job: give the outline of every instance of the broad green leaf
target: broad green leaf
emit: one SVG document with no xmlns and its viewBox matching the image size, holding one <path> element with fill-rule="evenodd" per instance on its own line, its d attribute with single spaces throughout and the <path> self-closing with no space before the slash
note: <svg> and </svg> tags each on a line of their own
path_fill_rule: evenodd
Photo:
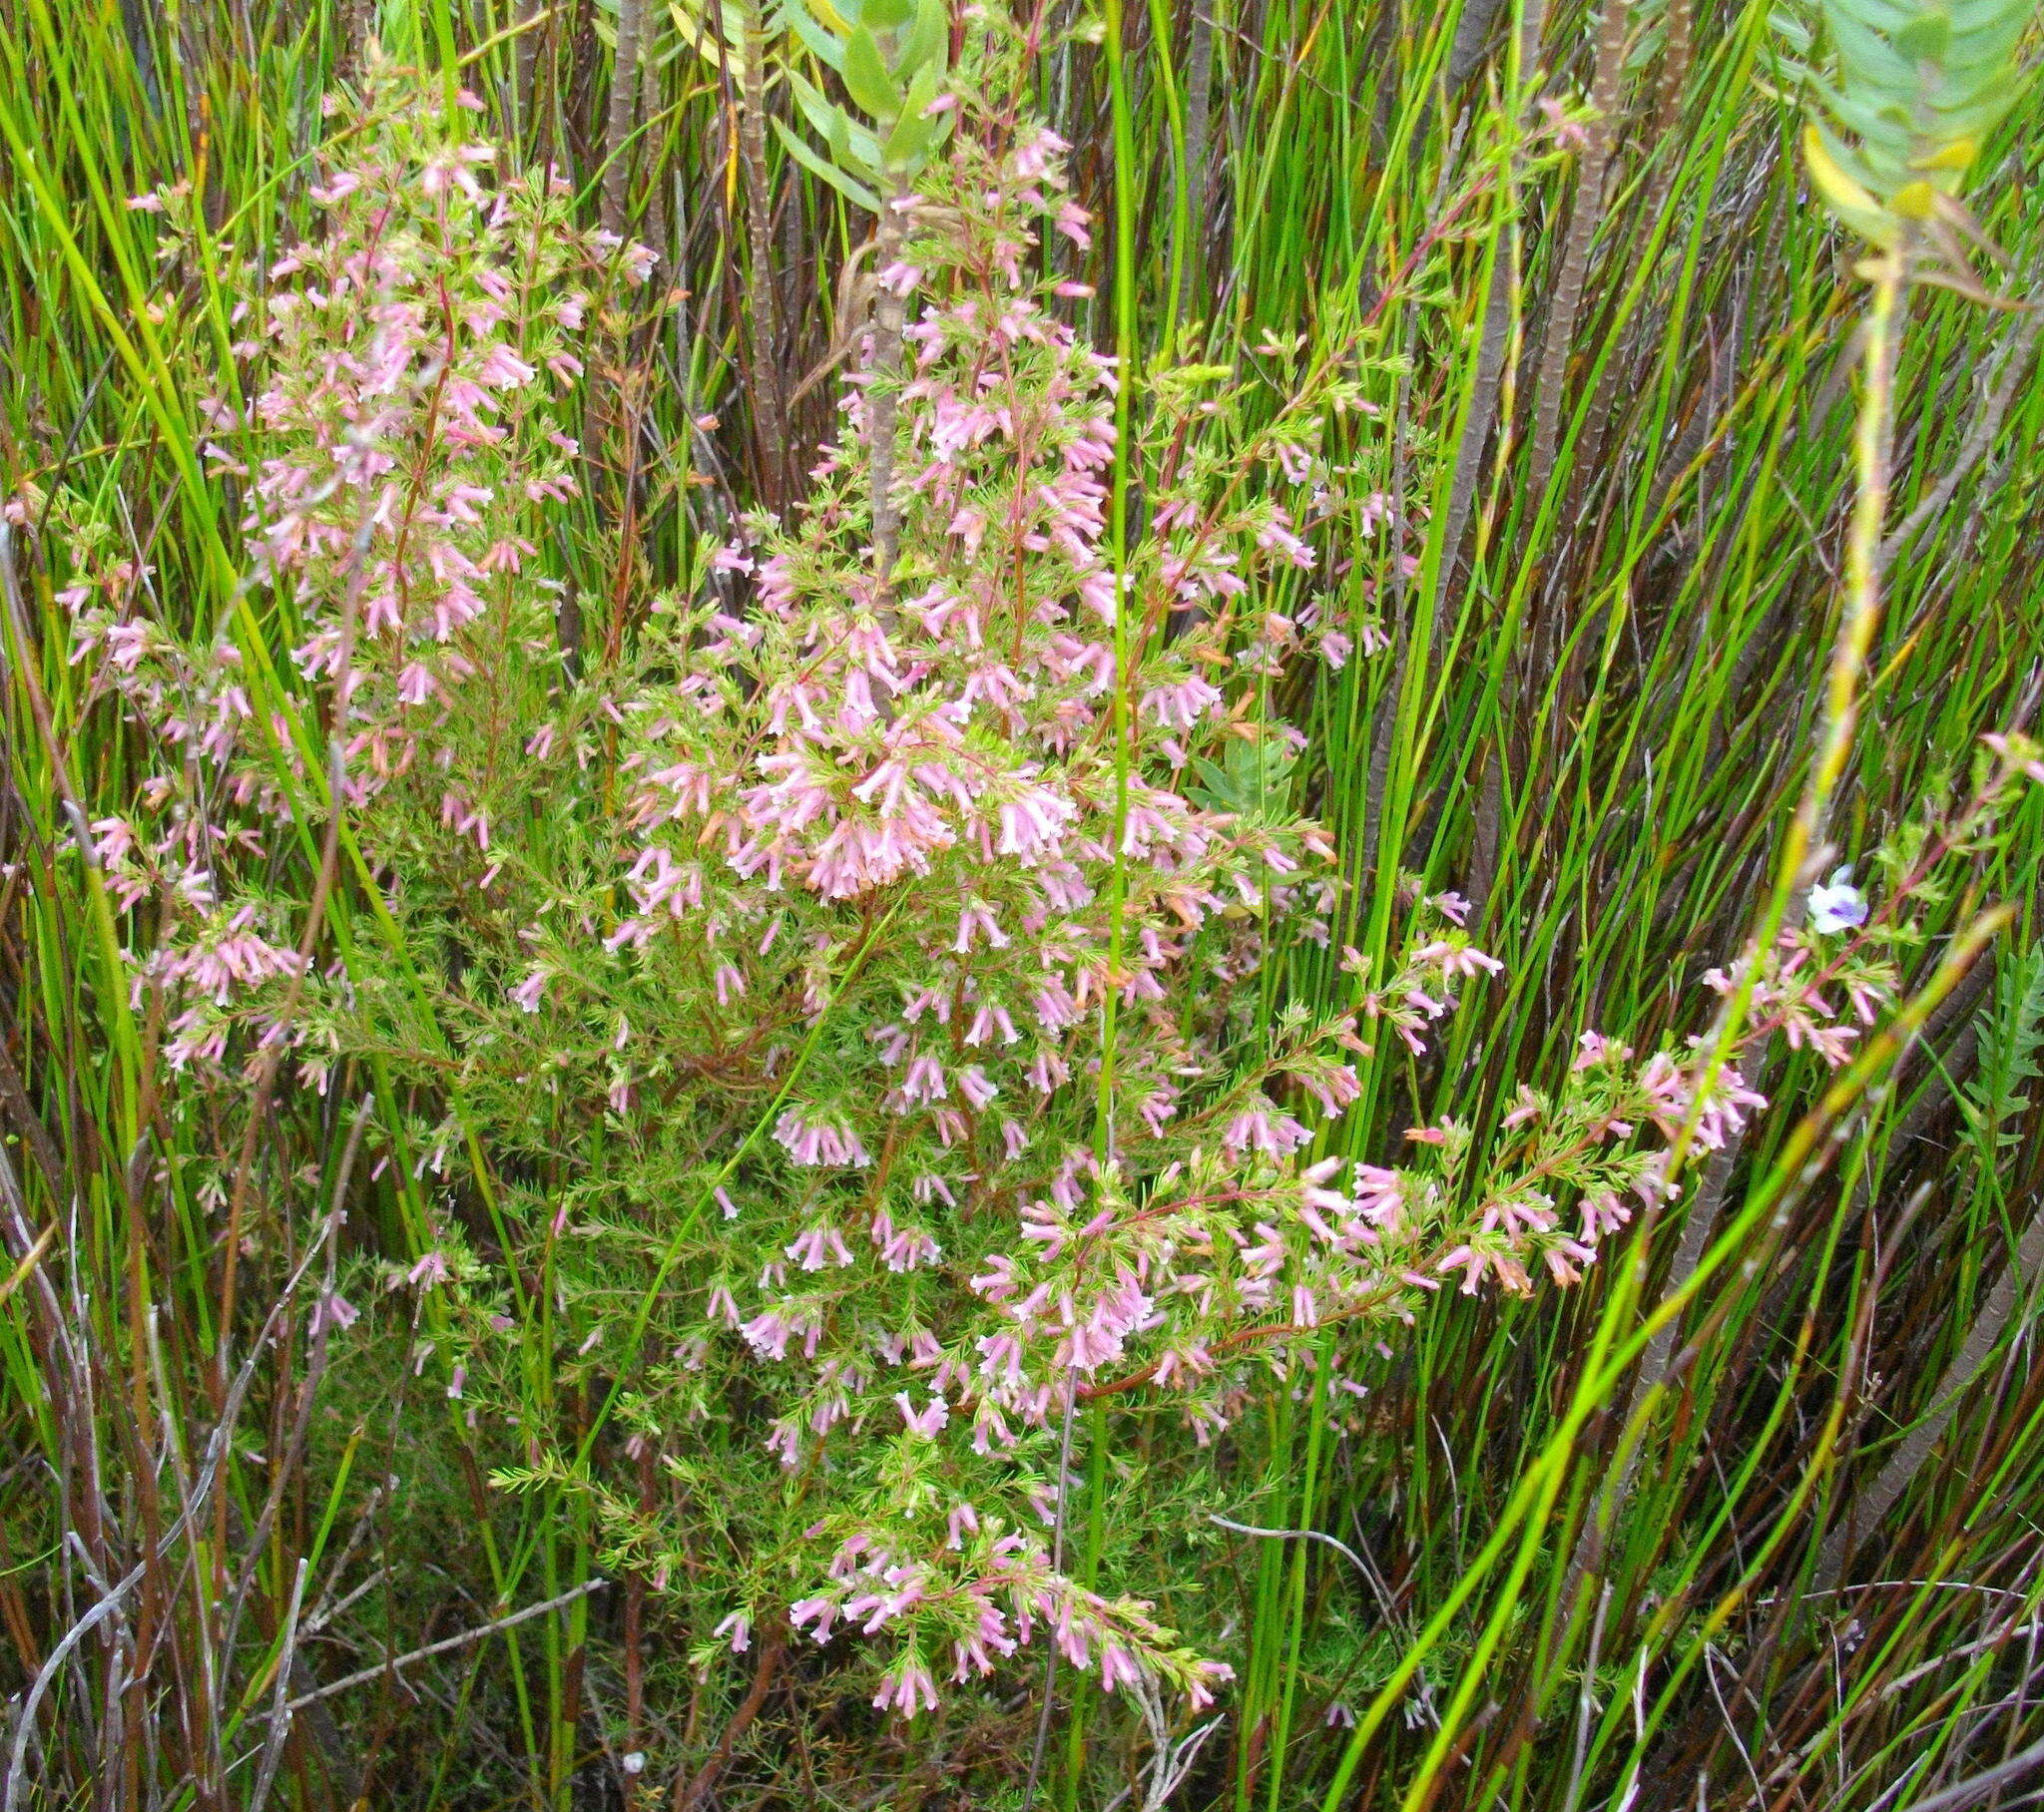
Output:
<svg viewBox="0 0 2044 1812">
<path fill-rule="evenodd" d="M 873 37 L 862 25 L 854 29 L 846 41 L 842 74 L 846 89 L 854 103 L 877 122 L 891 122 L 901 110 L 902 97 L 886 68 Z"/>
<path fill-rule="evenodd" d="M 914 74 L 900 118 L 882 148 L 882 160 L 888 169 L 909 171 L 919 168 L 936 136 L 936 121 L 926 116 L 925 109 L 936 99 L 938 80 L 935 68 L 925 65 Z"/>
<path fill-rule="evenodd" d="M 905 110 L 884 142 L 881 154 L 883 166 L 890 175 L 911 176 L 924 164 L 933 133 L 933 123 Z"/>
<path fill-rule="evenodd" d="M 1895 35 L 1894 48 L 1899 55 L 1913 63 L 1924 62 L 1935 64 L 1944 61 L 1951 38 L 1950 22 L 1943 14 L 1933 11 L 1915 17 Z"/>
<path fill-rule="evenodd" d="M 790 28 L 805 47 L 832 71 L 842 74 L 843 48 L 840 38 L 817 22 L 802 0 L 792 0 L 786 15 Z"/>
<path fill-rule="evenodd" d="M 842 112 L 803 77 L 790 70 L 788 80 L 798 108 L 819 137 L 830 143 L 836 128 L 835 123 L 843 118 Z"/>
<path fill-rule="evenodd" d="M 815 153 L 779 119 L 775 118 L 772 123 L 789 154 L 805 169 L 867 212 L 878 214 L 880 206 L 879 199 L 871 190 Z"/>
<path fill-rule="evenodd" d="M 949 31 L 948 12 L 943 0 L 919 0 L 914 22 L 900 53 L 899 68 L 903 77 L 911 77 L 925 66 L 937 63 L 948 51 Z"/>
</svg>

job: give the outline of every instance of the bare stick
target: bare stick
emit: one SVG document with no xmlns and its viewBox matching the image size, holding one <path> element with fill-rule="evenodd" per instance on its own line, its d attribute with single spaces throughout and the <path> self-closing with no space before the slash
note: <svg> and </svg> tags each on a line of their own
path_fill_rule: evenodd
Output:
<svg viewBox="0 0 2044 1812">
<path fill-rule="evenodd" d="M 2038 1206 L 2002 1274 L 1939 1383 L 1928 1411 L 1908 1432 L 1870 1487 L 1849 1506 L 1848 1512 L 1827 1535 L 1813 1582 L 1819 1593 L 1835 1589 L 1857 1540 L 1879 1529 L 1891 1508 L 1926 1462 L 1960 1407 L 1965 1391 L 1987 1363 L 2032 1282 L 2044 1268 L 2044 1205 Z"/>
<path fill-rule="evenodd" d="M 288 1715 L 361 1684 L 397 1674 L 399 1670 L 427 1658 L 462 1647 L 572 1603 L 607 1586 L 611 1582 L 597 1577 L 554 1597 L 525 1607 L 492 1621 L 356 1671 L 284 1702 L 280 1715 Z M 272 1710 L 261 1715 L 265 1720 L 280 1714 Z"/>
<path fill-rule="evenodd" d="M 1356 1553 L 1331 1534 L 1313 1529 L 1277 1529 L 1252 1526 L 1210 1513 L 1207 1520 L 1213 1524 L 1240 1534 L 1263 1539 L 1315 1541 L 1325 1545 L 1344 1557 L 1374 1585 L 1372 1570 Z"/>
<path fill-rule="evenodd" d="M 2020 320 L 2011 345 L 2004 351 L 2002 368 L 1951 468 L 1902 522 L 1883 540 L 1880 557 L 1883 564 L 1892 560 L 1949 502 L 1966 475 L 1980 462 L 1998 434 L 2008 408 L 2028 367 L 2040 330 L 2044 330 L 2044 315 L 2031 313 Z"/>
<path fill-rule="evenodd" d="M 1913 1803 L 1904 1812 L 1955 1812 L 1956 1808 L 1976 1804 L 2003 1786 L 2013 1782 L 2032 1770 L 2044 1765 L 2044 1741 L 2039 1741 L 2020 1751 L 1995 1766 Z"/>
<path fill-rule="evenodd" d="M 1755 962 L 1782 927 L 1797 921 L 1811 870 L 1823 853 L 1833 799 L 1858 720 L 1860 680 L 1881 611 L 1882 532 L 1889 492 L 1893 422 L 1893 385 L 1902 300 L 1907 290 L 1910 249 L 1907 243 L 1890 251 L 1876 265 L 1861 345 L 1866 383 L 1855 436 L 1857 491 L 1845 562 L 1845 594 L 1806 785 L 1786 835 L 1774 892 L 1748 947 Z M 1557 1664 L 1573 1635 L 1588 1582 L 1602 1578 L 1605 1529 L 1631 1494 L 1649 1437 L 1642 1428 L 1605 1500 L 1606 1516 L 1589 1515 L 1579 1533 L 1562 1591 L 1560 1635 L 1550 1651 Z M 1744 1134 L 1735 1132 L 1711 1155 L 1662 1294 L 1664 1301 L 1687 1291 L 1710 1247 L 1720 1207 L 1744 1146 Z M 1655 1333 L 1626 1397 L 1623 1420 L 1630 1424 L 1668 1380 L 1677 1323 L 1672 1319 Z M 1723 1017 L 1707 1045 L 1726 1063 L 1740 1063 L 1749 1041 Z M 1633 1262 L 1642 1276 L 1649 1258 L 1648 1224 L 1633 1244 Z"/>
<path fill-rule="evenodd" d="M 1182 322 L 1191 317 L 1196 296 L 1205 299 L 1202 252 L 1212 210 L 1208 169 L 1214 57 L 1214 25 L 1211 8 L 1219 0 L 1194 0 L 1188 54 L 1188 92 L 1186 101 L 1185 160 L 1180 180 L 1185 189 L 1188 241 L 1183 248 L 1180 271 L 1179 314 Z"/>
<path fill-rule="evenodd" d="M 249 1812 L 260 1812 L 270 1789 L 290 1726 L 289 1708 L 285 1698 L 295 1657 L 296 1642 L 309 1557 L 299 1557 L 283 1628 L 267 1734 L 257 1777 L 249 1805 Z"/>
<path fill-rule="evenodd" d="M 0 1812 L 15 1812 L 21 1802 L 25 1773 L 25 1756 L 37 1711 L 59 1668 L 85 1635 L 116 1612 L 130 1591 L 147 1576 L 147 1562 L 132 1568 L 55 1645 L 23 1699 L 9 1753 Z M 162 1547 L 181 1539 L 209 1500 L 232 1439 L 232 1432 L 258 1362 L 282 1314 L 321 1247 L 316 1241 L 270 1312 L 227 1394 L 227 1400 L 209 1442 L 206 1459 L 187 1503 L 165 1536 Z"/>
<path fill-rule="evenodd" d="M 1055 1640 L 1048 1644 L 1041 1703 L 1023 1801 L 1023 1812 L 1030 1812 L 1035 1800 L 1046 1754 L 1054 1700 L 1059 1653 Z M 1070 1477 L 1070 1465 L 1077 1394 L 1075 1374 L 1068 1378 L 1060 1444 L 1057 1511 L 1053 1532 L 1052 1570 L 1061 1570 Z"/>
</svg>

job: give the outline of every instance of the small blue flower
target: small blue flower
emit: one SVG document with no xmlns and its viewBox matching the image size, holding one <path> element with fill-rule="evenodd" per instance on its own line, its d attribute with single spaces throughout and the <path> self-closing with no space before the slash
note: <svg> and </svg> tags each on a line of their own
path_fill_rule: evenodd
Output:
<svg viewBox="0 0 2044 1812">
<path fill-rule="evenodd" d="M 1848 864 L 1837 867 L 1825 882 L 1809 889 L 1808 902 L 1810 922 L 1817 932 L 1830 934 L 1857 927 L 1865 922 L 1869 910 L 1865 897 L 1851 882 L 1852 867 Z"/>
</svg>

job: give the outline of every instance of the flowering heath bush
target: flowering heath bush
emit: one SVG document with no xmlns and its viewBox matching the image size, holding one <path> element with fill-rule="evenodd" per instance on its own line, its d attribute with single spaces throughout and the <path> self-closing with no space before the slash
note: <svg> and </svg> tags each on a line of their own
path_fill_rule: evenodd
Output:
<svg viewBox="0 0 2044 1812">
<path fill-rule="evenodd" d="M 1725 1140 L 1761 1098 L 1685 1049 L 1640 1059 L 1590 1033 L 1560 1090 L 1518 1089 L 1492 1138 L 1450 1122 L 1413 1129 L 1407 1162 L 1318 1157 L 1368 1063 L 1426 1053 L 1430 1029 L 1499 967 L 1464 934 L 1462 901 L 1408 889 L 1401 944 L 1387 965 L 1348 954 L 1357 1007 L 1334 1019 L 1260 1005 L 1283 939 L 1325 936 L 1339 888 L 1327 841 L 1293 803 L 1296 738 L 1262 702 L 1314 633 L 1269 603 L 1273 573 L 1316 566 L 1306 535 L 1212 435 L 1219 375 L 1168 372 L 1144 398 L 1142 532 L 1115 550 L 1116 370 L 1066 323 L 1070 287 L 1040 280 L 1039 235 L 1088 231 L 1062 185 L 1060 142 L 976 116 L 968 68 L 944 156 L 920 172 L 883 284 L 906 305 L 900 361 L 866 359 L 802 505 L 705 556 L 695 585 L 630 602 L 621 633 L 570 659 L 552 534 L 573 505 L 583 361 L 650 254 L 575 226 L 560 184 L 510 173 L 395 72 L 374 73 L 313 192 L 322 228 L 252 279 L 242 355 L 251 403 L 218 405 L 217 464 L 245 496 L 253 594 L 288 656 L 255 680 L 247 614 L 191 637 L 142 612 L 136 578 L 84 527 L 73 544 L 79 648 L 156 751 L 132 813 L 97 825 L 99 857 L 134 925 L 137 988 L 163 1001 L 172 1058 L 232 1095 L 278 1045 L 301 1099 L 385 1075 L 382 1160 L 420 1179 L 418 1247 L 383 1264 L 392 1294 L 438 1292 L 443 1386 L 510 1456 L 498 1484 L 581 1496 L 611 1558 L 666 1591 L 702 1668 L 733 1652 L 853 1651 L 872 1704 L 907 1717 L 1048 1642 L 1110 1687 L 1144 1679 L 1206 1703 L 1230 1668 L 1159 1621 L 1140 1578 L 1083 1585 L 1063 1554 L 1075 1417 L 1197 1455 L 1276 1378 L 1371 1352 L 1439 1289 L 1524 1291 L 1574 1281 L 1638 1204 L 1661 1198 L 1668 1139 Z M 1763 1005 L 1832 1062 L 1888 984 L 1879 965 L 1827 955 L 1836 912 L 1770 961 Z M 347 949 L 299 950 L 331 772 L 345 829 L 335 883 L 363 900 Z M 1271 434 L 1279 466 L 1307 465 L 1315 421 L 1354 398 L 1337 372 L 1302 387 Z M 891 566 L 872 558 L 875 470 L 899 529 Z"/>
</svg>

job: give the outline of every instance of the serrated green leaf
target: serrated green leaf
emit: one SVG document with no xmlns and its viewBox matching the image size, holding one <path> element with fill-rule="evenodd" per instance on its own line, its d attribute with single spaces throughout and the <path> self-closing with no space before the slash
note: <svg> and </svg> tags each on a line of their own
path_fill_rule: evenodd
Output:
<svg viewBox="0 0 2044 1812">
<path fill-rule="evenodd" d="M 1199 756 L 1193 762 L 1200 781 L 1189 789 L 1193 797 L 1213 809 L 1225 811 L 1254 823 L 1278 823 L 1287 818 L 1292 758 L 1278 739 L 1230 741 L 1225 754 L 1225 766 Z"/>
</svg>

